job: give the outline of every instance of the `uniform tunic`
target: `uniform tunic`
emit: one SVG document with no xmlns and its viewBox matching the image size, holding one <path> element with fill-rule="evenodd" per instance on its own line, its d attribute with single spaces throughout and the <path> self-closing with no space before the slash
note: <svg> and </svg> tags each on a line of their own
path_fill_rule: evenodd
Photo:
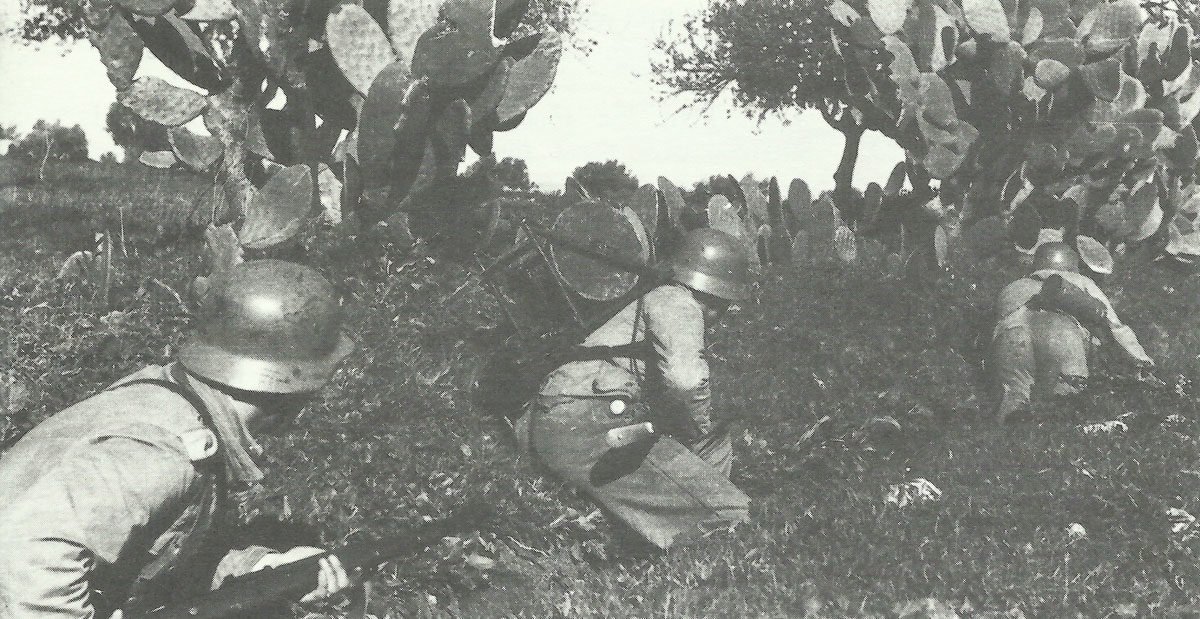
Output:
<svg viewBox="0 0 1200 619">
<path fill-rule="evenodd" d="M 229 492 L 262 479 L 249 454 L 258 450 L 225 395 L 171 367 L 152 366 L 123 379 L 113 387 L 68 408 L 35 427 L 0 458 L 0 617 L 39 619 L 92 618 L 126 605 L 130 594 L 149 602 L 208 589 L 210 579 L 201 580 L 187 570 L 205 547 L 212 544 L 209 534 L 228 508 Z M 215 579 L 247 572 L 270 550 L 254 547 L 228 554 L 220 561 Z M 163 386 L 143 383 L 119 386 L 127 382 L 147 378 L 183 383 L 204 401 L 221 439 L 184 397 Z"/>
<path fill-rule="evenodd" d="M 997 413 L 1002 419 L 1028 404 L 1035 386 L 1040 391 L 1063 395 L 1076 390 L 1061 377 L 1086 378 L 1089 374 L 1087 357 L 1093 335 L 1073 317 L 1063 313 L 1029 308 L 1028 303 L 1041 289 L 1043 281 L 1053 275 L 1061 276 L 1064 280 L 1103 304 L 1108 328 L 1115 341 L 1132 357 L 1142 363 L 1152 363 L 1132 330 L 1121 322 L 1105 293 L 1088 277 L 1074 272 L 1044 269 L 1011 283 L 1000 292 L 996 307 L 998 319 L 993 335 L 993 373 L 1000 398 Z"/>
<path fill-rule="evenodd" d="M 617 346 L 640 342 L 649 343 L 649 359 L 625 357 L 569 362 L 548 375 L 537 399 L 517 425 L 518 439 L 548 470 L 592 496 L 597 502 L 661 548 L 668 548 L 679 534 L 692 531 L 703 523 L 728 524 L 747 519 L 750 499 L 728 480 L 732 462 L 732 446 L 727 432 L 712 420 L 709 369 L 703 354 L 705 329 L 703 307 L 686 287 L 666 284 L 655 289 L 624 309 L 585 339 L 582 346 Z M 661 435 L 656 440 L 614 449 L 604 439 L 609 429 L 650 420 Z"/>
</svg>

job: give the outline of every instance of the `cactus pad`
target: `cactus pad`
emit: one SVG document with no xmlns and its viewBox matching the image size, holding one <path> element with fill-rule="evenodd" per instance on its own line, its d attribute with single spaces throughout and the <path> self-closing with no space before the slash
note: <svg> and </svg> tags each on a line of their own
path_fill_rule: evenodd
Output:
<svg viewBox="0 0 1200 619">
<path fill-rule="evenodd" d="M 172 150 L 179 161 L 196 171 L 206 171 L 219 160 L 223 151 L 220 141 L 216 138 L 210 136 L 196 134 L 183 127 L 174 127 L 169 130 L 168 135 Z"/>
<path fill-rule="evenodd" d="M 1070 69 L 1062 63 L 1056 60 L 1047 58 L 1039 61 L 1036 66 L 1034 77 L 1038 85 L 1042 88 L 1048 91 L 1053 91 L 1067 79 L 1070 75 Z"/>
<path fill-rule="evenodd" d="M 205 232 L 206 247 L 211 258 L 211 273 L 215 276 L 222 275 L 238 265 L 244 262 L 243 250 L 233 229 L 228 223 L 219 227 L 210 223 Z"/>
<path fill-rule="evenodd" d="M 314 189 L 309 166 L 304 163 L 280 170 L 269 179 L 265 186 L 253 195 L 246 206 L 246 219 L 238 233 L 242 246 L 252 249 L 261 249 L 273 246 L 288 240 L 300 231 L 310 211 Z"/>
<path fill-rule="evenodd" d="M 1122 76 L 1120 61 L 1116 59 L 1109 59 L 1099 62 L 1080 66 L 1080 72 L 1090 92 L 1097 98 L 1107 102 L 1114 101 L 1120 89 Z"/>
<path fill-rule="evenodd" d="M 790 251 L 793 262 L 797 264 L 804 264 L 812 261 L 812 248 L 809 239 L 808 231 L 800 230 L 793 235 L 791 243 Z"/>
<path fill-rule="evenodd" d="M 640 187 L 631 198 L 629 208 L 635 213 L 642 224 L 649 242 L 651 246 L 657 237 L 657 230 L 659 203 L 659 191 L 652 185 L 647 184 Z"/>
<path fill-rule="evenodd" d="M 875 223 L 881 211 L 884 195 L 884 191 L 877 183 L 873 182 L 868 184 L 864 191 L 863 200 L 864 205 L 862 210 L 861 219 L 862 224 L 869 226 Z"/>
<path fill-rule="evenodd" d="M 357 129 L 357 137 L 354 154 L 368 176 L 376 178 L 387 174 L 397 136 L 396 125 L 403 114 L 405 95 L 411 85 L 408 66 L 404 61 L 395 61 L 380 71 L 371 85 L 360 114 Z"/>
<path fill-rule="evenodd" d="M 318 181 L 319 196 L 323 211 L 323 219 L 331 225 L 339 225 L 342 221 L 342 200 L 343 184 L 328 165 L 322 163 L 319 168 Z"/>
<path fill-rule="evenodd" d="M 178 161 L 175 155 L 172 151 L 144 151 L 139 156 L 139 162 L 150 167 L 158 169 L 167 169 L 173 167 Z"/>
<path fill-rule="evenodd" d="M 326 26 L 326 35 L 330 51 L 346 79 L 363 95 L 367 95 L 375 78 L 383 69 L 397 59 L 391 43 L 378 24 L 363 8 L 352 4 L 339 4 L 331 10 Z"/>
<path fill-rule="evenodd" d="M 427 30 L 436 24 L 442 0 L 389 0 L 387 23 L 389 38 L 400 61 L 411 64 L 419 37 Z"/>
<path fill-rule="evenodd" d="M 222 21 L 236 19 L 237 11 L 232 0 L 195 0 L 189 10 L 181 15 L 182 19 L 190 21 Z"/>
<path fill-rule="evenodd" d="M 103 30 L 89 32 L 89 39 L 96 48 L 106 68 L 109 80 L 118 91 L 128 88 L 132 82 L 142 59 L 144 47 L 141 39 L 122 15 L 117 12 L 111 12 Z"/>
<path fill-rule="evenodd" d="M 194 119 L 204 111 L 208 103 L 205 97 L 197 92 L 173 86 L 159 78 L 153 77 L 140 77 L 118 96 L 118 101 L 146 120 L 171 127 L 182 125 Z"/>
<path fill-rule="evenodd" d="M 953 175 L 961 165 L 966 157 L 968 150 L 978 136 L 978 130 L 965 121 L 957 121 L 957 125 L 954 131 L 946 134 L 950 139 L 932 144 L 922 159 L 922 165 L 927 172 L 935 178 L 943 180 Z"/>
<path fill-rule="evenodd" d="M 1185 218 L 1177 216 L 1168 227 L 1168 242 L 1164 251 L 1176 259 L 1188 262 L 1194 262 L 1200 258 L 1200 232 L 1197 232 L 1193 222 Z"/>
<path fill-rule="evenodd" d="M 1094 238 L 1087 236 L 1077 236 L 1076 244 L 1081 260 L 1091 271 L 1102 274 L 1112 274 L 1114 266 L 1113 257 L 1106 247 Z"/>
<path fill-rule="evenodd" d="M 769 181 L 767 196 L 767 201 L 768 223 L 771 227 L 773 232 L 787 234 L 787 228 L 786 219 L 780 187 L 776 177 L 772 177 Z"/>
<path fill-rule="evenodd" d="M 1174 136 L 1174 140 L 1169 148 L 1164 149 L 1163 153 L 1166 157 L 1169 167 L 1180 172 L 1185 173 L 1195 166 L 1196 162 L 1200 157 L 1200 142 L 1198 142 L 1194 127 L 1190 125 Z"/>
<path fill-rule="evenodd" d="M 297 26 L 296 21 L 289 16 L 292 9 L 290 0 L 238 0 L 239 22 L 243 28 L 242 34 L 251 44 L 254 50 L 265 62 L 272 74 L 296 88 L 305 88 L 307 75 L 301 70 L 300 61 L 308 51 L 307 36 Z"/>
<path fill-rule="evenodd" d="M 713 192 L 725 195 L 733 204 L 736 214 L 740 217 L 744 216 L 747 202 L 741 184 L 731 173 L 722 177 L 717 177 L 713 184 Z"/>
<path fill-rule="evenodd" d="M 745 230 L 732 202 L 725 195 L 715 195 L 709 201 L 707 206 L 708 226 L 739 238 L 745 236 Z"/>
<path fill-rule="evenodd" d="M 505 95 L 510 74 L 516 62 L 514 59 L 505 57 L 500 60 L 488 77 L 487 84 L 471 102 L 471 107 L 477 119 L 485 126 L 491 126 L 492 122 L 496 115 L 497 109 Z"/>
<path fill-rule="evenodd" d="M 920 3 L 920 43 L 918 47 L 922 67 L 928 66 L 932 72 L 939 72 L 954 62 L 959 36 L 957 25 L 952 17 L 941 7 L 932 3 Z"/>
<path fill-rule="evenodd" d="M 987 69 L 987 73 L 992 82 L 1002 94 L 1009 95 L 1014 92 L 1023 77 L 1023 69 L 1022 64 L 1026 55 L 1024 49 L 1015 42 L 1009 42 L 1006 46 L 994 53 Z"/>
<path fill-rule="evenodd" d="M 1133 242 L 1139 242 L 1148 238 L 1157 231 L 1163 220 L 1164 215 L 1159 203 L 1158 191 L 1154 182 L 1145 182 L 1135 187 L 1127 201 L 1126 210 L 1125 225 L 1122 231 L 1122 236 Z"/>
<path fill-rule="evenodd" d="M 483 76 L 493 67 L 500 56 L 500 51 L 496 46 L 492 35 L 494 6 L 493 0 L 447 0 L 437 24 L 419 37 L 413 57 L 413 70 L 415 74 L 428 78 L 433 85 L 442 88 L 451 88 L 465 85 Z"/>
<path fill-rule="evenodd" d="M 440 177 L 445 178 L 455 175 L 465 155 L 472 122 L 472 111 L 465 100 L 459 99 L 450 103 L 444 110 L 436 125 L 432 140 L 437 158 Z"/>
<path fill-rule="evenodd" d="M 894 34 L 903 27 L 912 0 L 868 0 L 867 4 L 869 15 L 875 24 L 884 35 Z"/>
<path fill-rule="evenodd" d="M 1081 29 L 1085 44 L 1090 53 L 1105 54 L 1115 51 L 1131 41 L 1140 32 L 1142 21 L 1141 8 L 1132 0 L 1117 0 L 1113 2 L 1105 2 L 1096 7 L 1087 19 L 1090 19 L 1090 29 Z"/>
<path fill-rule="evenodd" d="M 680 189 L 667 178 L 661 176 L 657 178 L 658 187 L 663 195 L 668 218 L 672 225 L 677 227 L 680 226 L 680 219 L 687 206 Z"/>
<path fill-rule="evenodd" d="M 808 186 L 801 178 L 791 180 L 786 201 L 788 206 L 784 217 L 788 223 L 788 230 L 794 234 L 800 226 L 801 216 L 808 213 L 812 206 L 812 195 Z"/>
<path fill-rule="evenodd" d="M 1031 46 L 1028 52 L 1028 57 L 1032 62 L 1037 63 L 1044 59 L 1050 59 L 1055 60 L 1065 65 L 1069 68 L 1074 68 L 1084 63 L 1086 59 L 1086 50 L 1074 40 L 1069 38 L 1043 39 Z"/>
<path fill-rule="evenodd" d="M 857 240 L 853 231 L 847 227 L 843 225 L 836 228 L 834 239 L 834 248 L 837 256 L 843 263 L 852 264 L 856 261 L 858 253 L 857 248 Z"/>
<path fill-rule="evenodd" d="M 994 41 L 1003 43 L 1010 41 L 1011 35 L 1007 17 L 1000 0 L 963 0 L 962 5 L 965 18 L 971 29 L 978 33 L 989 37 Z"/>
<path fill-rule="evenodd" d="M 176 2 L 176 0 L 117 0 L 117 3 L 123 8 L 139 15 L 152 16 L 159 16 L 169 11 Z"/>
<path fill-rule="evenodd" d="M 426 157 L 426 147 L 432 123 L 432 95 L 428 84 L 423 78 L 412 83 L 405 94 L 402 113 L 396 124 L 395 143 L 389 170 L 369 169 L 363 168 L 364 186 L 369 189 L 386 185 L 390 183 L 393 187 L 402 188 L 412 183 L 417 176 Z"/>
<path fill-rule="evenodd" d="M 1020 41 L 1023 46 L 1028 46 L 1036 41 L 1041 35 L 1045 24 L 1044 17 L 1040 9 L 1036 7 L 1030 9 L 1024 25 L 1021 30 L 1021 39 Z"/>
<path fill-rule="evenodd" d="M 890 77 L 896 85 L 898 90 L 897 95 L 904 108 L 900 122 L 903 125 L 913 114 L 915 109 L 921 102 L 918 91 L 920 73 L 910 49 L 904 42 L 894 36 L 888 36 L 883 39 L 886 49 L 892 56 L 889 66 Z"/>
<path fill-rule="evenodd" d="M 883 189 L 885 195 L 893 196 L 898 195 L 902 191 L 907 178 L 907 171 L 908 163 L 902 161 L 895 165 Z"/>
<path fill-rule="evenodd" d="M 523 57 L 517 58 L 509 74 L 504 94 L 497 108 L 496 114 L 499 122 L 504 123 L 524 114 L 546 95 L 553 81 L 562 53 L 562 39 L 556 31 L 550 30 L 537 35 L 537 43 L 533 50 Z"/>
<path fill-rule="evenodd" d="M 1042 225 L 1041 218 L 1033 205 L 1027 201 L 1017 205 L 1008 221 L 1008 236 L 1017 248 L 1025 250 L 1031 250 L 1038 244 Z"/>
<path fill-rule="evenodd" d="M 1176 29 L 1172 37 L 1172 41 L 1163 57 L 1163 77 L 1168 80 L 1175 80 L 1189 67 L 1192 61 L 1192 52 L 1190 44 L 1193 38 L 1193 32 L 1191 26 L 1187 24 L 1183 24 Z"/>
<path fill-rule="evenodd" d="M 769 218 L 768 207 L 768 199 L 752 176 L 746 175 L 739 184 L 745 200 L 746 210 L 745 215 L 747 227 L 754 230 L 767 223 Z"/>
<path fill-rule="evenodd" d="M 496 0 L 496 10 L 494 32 L 496 36 L 501 38 L 510 36 L 519 25 L 521 21 L 530 8 L 531 0 Z"/>
<path fill-rule="evenodd" d="M 572 176 L 568 176 L 564 183 L 564 197 L 572 203 L 591 200 L 590 192 L 576 179 Z"/>
<path fill-rule="evenodd" d="M 647 229 L 646 225 L 636 212 L 627 207 L 618 208 L 618 211 L 633 227 L 639 242 L 645 250 L 643 263 L 647 263 L 654 259 L 654 239 Z"/>
</svg>

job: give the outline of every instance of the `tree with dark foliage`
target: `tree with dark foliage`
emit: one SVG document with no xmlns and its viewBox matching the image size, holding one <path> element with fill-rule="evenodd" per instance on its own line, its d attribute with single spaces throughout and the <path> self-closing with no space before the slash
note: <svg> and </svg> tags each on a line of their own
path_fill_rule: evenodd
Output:
<svg viewBox="0 0 1200 619">
<path fill-rule="evenodd" d="M 590 162 L 575 169 L 572 175 L 594 198 L 600 198 L 619 199 L 632 193 L 638 189 L 639 185 L 638 179 L 628 171 L 625 165 L 615 160 L 610 160 L 603 162 Z"/>
<path fill-rule="evenodd" d="M 51 124 L 39 119 L 29 132 L 14 141 L 8 148 L 7 155 L 39 166 L 45 161 L 79 162 L 88 160 L 88 144 L 85 132 L 78 123 L 71 127 L 64 126 L 57 122 Z"/>
<path fill-rule="evenodd" d="M 505 189 L 516 191 L 529 191 L 533 189 L 533 184 L 529 176 L 527 164 L 522 158 L 505 157 L 499 161 L 493 169 L 492 176 L 497 183 Z"/>
<path fill-rule="evenodd" d="M 841 209 L 851 204 L 852 179 L 863 134 L 868 130 L 887 131 L 886 117 L 871 118 L 851 106 L 853 98 L 847 82 L 866 78 L 852 73 L 864 63 L 843 63 L 840 50 L 847 47 L 832 34 L 834 23 L 823 0 L 714 0 L 702 15 L 685 22 L 672 39 L 662 39 L 657 43 L 661 56 L 653 66 L 658 83 L 674 94 L 688 97 L 687 106 L 711 106 L 727 89 L 749 118 L 795 110 L 814 109 L 846 138 L 841 159 L 835 175 L 835 200 Z M 884 70 L 877 58 L 875 71 Z"/>
</svg>

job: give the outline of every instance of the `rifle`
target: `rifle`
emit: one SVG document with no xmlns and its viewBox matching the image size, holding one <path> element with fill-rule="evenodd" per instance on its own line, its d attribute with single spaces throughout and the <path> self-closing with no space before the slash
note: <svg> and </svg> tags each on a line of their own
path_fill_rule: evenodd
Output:
<svg viewBox="0 0 1200 619">
<path fill-rule="evenodd" d="M 182 604 L 172 604 L 148 611 L 125 613 L 126 619 L 225 619 L 259 611 L 268 606 L 296 600 L 314 589 L 318 580 L 319 559 L 327 554 L 338 556 L 347 572 L 359 574 L 377 569 L 382 564 L 394 558 L 417 554 L 446 536 L 466 529 L 484 520 L 490 510 L 480 502 L 459 510 L 451 516 L 419 525 L 407 533 L 374 542 L 358 543 L 275 568 L 268 568 L 231 579 L 218 589 L 196 597 Z"/>
</svg>

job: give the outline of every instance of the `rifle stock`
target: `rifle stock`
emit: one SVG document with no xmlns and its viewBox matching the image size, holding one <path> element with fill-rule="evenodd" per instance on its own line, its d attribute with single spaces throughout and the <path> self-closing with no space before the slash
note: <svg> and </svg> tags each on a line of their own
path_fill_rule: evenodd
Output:
<svg viewBox="0 0 1200 619">
<path fill-rule="evenodd" d="M 348 545 L 343 548 L 275 568 L 268 568 L 231 579 L 218 589 L 196 597 L 184 603 L 168 605 L 146 612 L 125 613 L 126 619 L 226 619 L 232 617 L 244 616 L 268 606 L 298 600 L 316 587 L 319 570 L 319 559 L 328 554 L 337 556 L 349 574 L 372 571 L 393 558 L 417 554 L 447 535 L 461 531 L 481 521 L 484 510 L 477 506 L 470 509 L 460 510 L 450 517 L 421 524 L 408 533 L 378 541 Z"/>
</svg>

